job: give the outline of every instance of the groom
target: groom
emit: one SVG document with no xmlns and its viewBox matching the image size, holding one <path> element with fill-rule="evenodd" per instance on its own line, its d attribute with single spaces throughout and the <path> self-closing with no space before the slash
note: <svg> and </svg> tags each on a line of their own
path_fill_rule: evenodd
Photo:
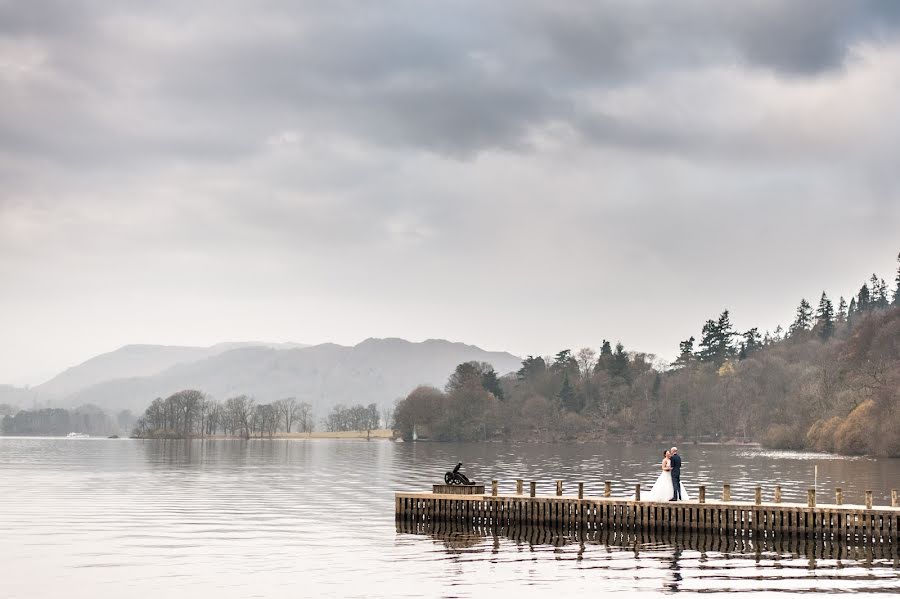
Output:
<svg viewBox="0 0 900 599">
<path fill-rule="evenodd" d="M 671 455 L 670 461 L 672 482 L 674 491 L 674 495 L 671 501 L 677 501 L 682 499 L 681 494 L 680 476 L 681 464 L 681 458 L 676 447 L 672 447 L 670 451 Z"/>
</svg>

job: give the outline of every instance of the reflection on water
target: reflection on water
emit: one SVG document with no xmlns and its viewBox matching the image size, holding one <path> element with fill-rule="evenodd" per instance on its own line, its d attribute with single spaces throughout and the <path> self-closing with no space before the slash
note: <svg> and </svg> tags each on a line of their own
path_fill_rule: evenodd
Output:
<svg viewBox="0 0 900 599">
<path fill-rule="evenodd" d="M 548 592 L 577 595 L 624 591 L 654 595 L 681 592 L 767 593 L 772 591 L 881 593 L 900 591 L 896 546 L 851 547 L 795 541 L 796 545 L 703 537 L 603 536 L 603 532 L 570 537 L 542 529 L 397 529 L 393 514 L 393 491 L 426 489 L 459 460 L 470 477 L 483 481 L 498 478 L 502 492 L 512 492 L 516 478 L 538 481 L 539 492 L 551 492 L 555 478 L 563 479 L 567 493 L 584 481 L 587 493 L 600 494 L 605 480 L 614 480 L 614 494 L 627 495 L 635 482 L 653 482 L 660 448 L 652 446 L 394 443 L 355 441 L 158 441 L 0 438 L 0 597 L 98 597 L 145 596 L 149 590 L 166 597 L 331 596 L 353 597 L 480 596 L 488 589 L 502 596 L 545 596 Z M 841 485 L 848 501 L 861 501 L 866 488 L 874 489 L 877 503 L 885 503 L 900 477 L 900 460 L 838 460 L 813 454 L 772 453 L 746 447 L 684 446 L 684 479 L 689 489 L 707 483 L 712 497 L 723 480 L 731 483 L 735 499 L 751 499 L 755 485 L 782 485 L 786 501 L 802 499 L 818 464 L 820 494 Z"/>
</svg>

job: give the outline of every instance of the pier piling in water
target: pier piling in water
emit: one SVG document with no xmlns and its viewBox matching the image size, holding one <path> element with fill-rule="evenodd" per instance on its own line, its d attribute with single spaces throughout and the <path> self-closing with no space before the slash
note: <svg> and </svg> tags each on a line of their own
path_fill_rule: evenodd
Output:
<svg viewBox="0 0 900 599">
<path fill-rule="evenodd" d="M 435 485 L 435 492 L 399 492 L 395 494 L 396 520 L 403 522 L 457 522 L 474 525 L 504 526 L 517 524 L 561 527 L 566 530 L 651 531 L 701 531 L 734 534 L 759 538 L 777 534 L 825 539 L 845 539 L 869 543 L 898 543 L 900 539 L 900 509 L 897 505 L 897 489 L 891 491 L 891 507 L 873 506 L 873 491 L 865 492 L 865 505 L 816 505 L 814 489 L 808 490 L 806 503 L 762 503 L 759 488 L 752 501 L 731 501 L 729 485 L 723 485 L 723 501 L 707 502 L 705 487 L 700 487 L 699 501 L 656 502 L 640 500 L 640 485 L 635 485 L 635 498 L 611 497 L 611 481 L 605 483 L 603 497 L 584 496 L 584 483 L 579 483 L 579 496 L 551 495 L 536 495 L 536 481 L 529 482 L 531 496 L 498 494 L 496 481 L 492 481 L 490 495 L 480 485 L 480 493 L 466 493 L 462 488 L 443 493 L 443 486 Z M 521 481 L 517 481 L 517 491 L 521 490 Z M 555 490 L 562 489 L 558 481 Z"/>
</svg>

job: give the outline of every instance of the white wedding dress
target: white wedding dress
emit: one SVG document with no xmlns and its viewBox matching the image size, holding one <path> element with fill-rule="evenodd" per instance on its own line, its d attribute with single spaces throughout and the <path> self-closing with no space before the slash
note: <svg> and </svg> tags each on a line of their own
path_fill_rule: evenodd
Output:
<svg viewBox="0 0 900 599">
<path fill-rule="evenodd" d="M 659 473 L 659 476 L 646 495 L 641 490 L 641 498 L 645 501 L 667 501 L 671 499 L 675 496 L 675 487 L 672 486 L 672 473 L 664 471 Z M 687 502 L 690 498 L 687 493 L 687 489 L 684 488 L 684 483 L 681 483 L 681 499 Z"/>
<path fill-rule="evenodd" d="M 674 497 L 674 489 L 671 475 L 671 471 L 662 471 L 653 485 L 646 494 L 642 490 L 641 497 L 642 500 L 653 501 L 668 501 Z M 681 500 L 689 500 L 690 498 L 685 488 L 683 483 L 680 484 L 681 494 Z"/>
</svg>

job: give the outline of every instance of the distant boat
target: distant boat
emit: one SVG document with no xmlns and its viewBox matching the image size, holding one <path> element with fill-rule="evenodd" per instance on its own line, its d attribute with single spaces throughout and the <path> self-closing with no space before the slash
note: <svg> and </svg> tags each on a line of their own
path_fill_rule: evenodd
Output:
<svg viewBox="0 0 900 599">
<path fill-rule="evenodd" d="M 73 432 L 70 432 L 67 436 L 67 438 L 89 438 L 90 436 L 89 434 Z"/>
<path fill-rule="evenodd" d="M 415 441 L 418 439 L 418 438 L 415 425 L 414 425 L 412 433 L 412 440 Z"/>
</svg>

